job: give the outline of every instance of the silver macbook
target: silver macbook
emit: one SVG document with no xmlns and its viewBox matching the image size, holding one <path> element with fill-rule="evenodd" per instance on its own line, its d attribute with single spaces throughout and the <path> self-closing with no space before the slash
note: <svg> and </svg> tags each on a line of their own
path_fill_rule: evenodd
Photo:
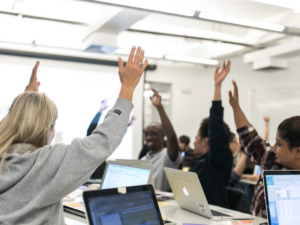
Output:
<svg viewBox="0 0 300 225">
<path fill-rule="evenodd" d="M 112 161 L 108 161 L 107 164 L 102 180 L 100 189 L 107 189 L 112 188 L 125 187 L 141 185 L 151 184 L 151 180 L 153 171 L 153 167 L 148 166 L 136 165 L 132 165 L 127 163 L 121 162 Z"/>
<path fill-rule="evenodd" d="M 174 194 L 175 199 L 178 205 L 182 208 L 208 218 L 210 219 L 213 218 L 225 217 L 229 219 L 252 219 L 253 217 L 252 215 L 239 212 L 223 208 L 216 206 L 209 205 L 201 185 L 197 173 L 187 172 L 184 171 L 163 167 L 172 190 Z"/>
</svg>

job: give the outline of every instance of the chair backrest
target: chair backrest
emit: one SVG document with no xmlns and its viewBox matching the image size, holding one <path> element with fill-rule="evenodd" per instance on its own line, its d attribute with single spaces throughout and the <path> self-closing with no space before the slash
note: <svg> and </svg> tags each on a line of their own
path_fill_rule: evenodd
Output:
<svg viewBox="0 0 300 225">
<path fill-rule="evenodd" d="M 244 213 L 246 213 L 250 214 L 250 206 L 251 206 L 244 192 L 238 189 L 232 188 L 227 187 L 228 202 L 229 202 L 230 209 Z"/>
</svg>

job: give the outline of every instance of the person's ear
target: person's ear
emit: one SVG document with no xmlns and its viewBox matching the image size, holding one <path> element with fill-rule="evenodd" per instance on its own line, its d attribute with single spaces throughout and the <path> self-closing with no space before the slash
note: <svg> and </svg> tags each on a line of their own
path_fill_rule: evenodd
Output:
<svg viewBox="0 0 300 225">
<path fill-rule="evenodd" d="M 296 150 L 296 159 L 300 159 L 300 147 L 297 147 Z"/>
<path fill-rule="evenodd" d="M 202 142 L 203 140 L 203 145 L 208 145 L 209 143 L 209 139 L 210 138 L 207 137 L 203 138 Z"/>
</svg>

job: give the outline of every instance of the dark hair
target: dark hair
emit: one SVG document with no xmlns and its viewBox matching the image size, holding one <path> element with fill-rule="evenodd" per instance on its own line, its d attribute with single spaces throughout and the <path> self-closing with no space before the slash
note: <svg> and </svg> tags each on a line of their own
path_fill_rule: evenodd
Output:
<svg viewBox="0 0 300 225">
<path fill-rule="evenodd" d="M 209 127 L 209 117 L 204 119 L 203 120 L 200 125 L 199 133 L 201 137 L 201 138 L 208 137 Z M 230 140 L 230 136 L 229 134 L 231 133 L 230 130 L 229 126 L 224 122 L 222 123 L 224 123 L 224 127 L 226 130 L 229 136 L 228 138 L 229 138 L 229 142 Z"/>
<path fill-rule="evenodd" d="M 281 138 L 288 142 L 288 146 L 290 150 L 295 147 L 300 147 L 300 116 L 294 116 L 283 121 L 278 127 L 279 134 Z"/>
<path fill-rule="evenodd" d="M 190 141 L 190 138 L 187 136 L 183 135 L 179 137 L 179 140 L 180 142 L 185 144 L 186 146 L 189 145 Z"/>
</svg>

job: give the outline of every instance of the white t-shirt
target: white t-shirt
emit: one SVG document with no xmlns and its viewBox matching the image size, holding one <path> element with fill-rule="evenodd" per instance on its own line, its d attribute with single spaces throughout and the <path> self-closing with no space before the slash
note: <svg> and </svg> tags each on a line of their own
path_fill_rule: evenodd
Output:
<svg viewBox="0 0 300 225">
<path fill-rule="evenodd" d="M 178 169 L 178 168 L 182 162 L 182 157 L 180 153 L 178 153 L 177 159 L 174 161 L 171 160 L 168 154 L 167 149 L 168 148 L 165 148 L 160 151 L 154 154 L 150 155 L 151 151 L 147 153 L 148 154 L 141 159 L 142 160 L 150 160 L 154 169 L 153 174 L 155 186 L 155 188 L 160 190 L 163 191 L 169 191 L 170 187 L 166 176 L 163 169 L 165 167 L 176 169 Z"/>
</svg>

